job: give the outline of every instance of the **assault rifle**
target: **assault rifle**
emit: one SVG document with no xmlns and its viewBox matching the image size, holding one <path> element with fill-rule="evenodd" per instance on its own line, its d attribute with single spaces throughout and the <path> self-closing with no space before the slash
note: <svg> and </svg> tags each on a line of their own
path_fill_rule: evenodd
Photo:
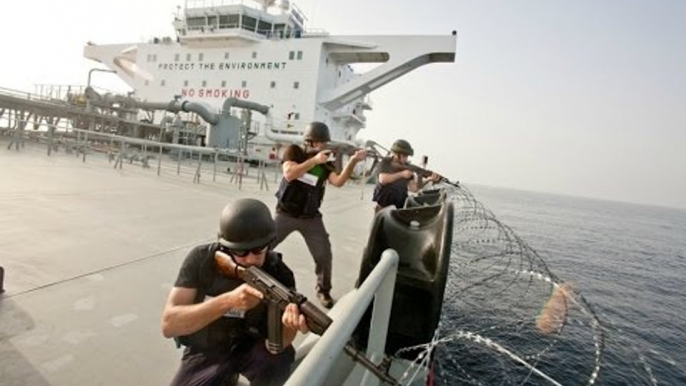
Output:
<svg viewBox="0 0 686 386">
<path fill-rule="evenodd" d="M 391 164 L 394 168 L 401 170 L 409 170 L 418 175 L 424 178 L 429 178 L 433 173 L 439 176 L 438 182 L 445 183 L 455 187 L 459 187 L 459 181 L 454 182 L 449 180 L 445 177 L 439 174 L 427 169 L 425 169 L 415 165 L 407 163 L 403 164 L 396 162 L 392 161 Z"/>
<path fill-rule="evenodd" d="M 445 183 L 455 187 L 459 187 L 459 181 L 451 181 L 439 174 L 432 171 L 409 163 L 403 164 L 396 162 L 392 162 L 392 167 L 397 170 L 409 170 L 418 175 L 424 178 L 429 178 L 433 173 L 439 176 L 438 182 Z M 368 154 L 373 154 L 377 159 L 382 158 L 380 149 L 384 150 L 389 158 L 391 151 L 385 148 L 376 142 L 369 139 L 364 146 L 368 149 Z"/>
<path fill-rule="evenodd" d="M 352 156 L 357 151 L 363 149 L 367 150 L 367 157 L 377 159 L 383 158 L 380 152 L 375 147 L 376 143 L 372 141 L 367 141 L 363 147 L 357 147 L 348 143 L 335 141 L 331 141 L 326 143 L 319 149 L 315 149 L 309 148 L 307 152 L 307 156 L 313 156 L 322 151 L 329 150 L 334 156 L 345 155 Z"/>
<path fill-rule="evenodd" d="M 310 148 L 307 149 L 307 156 L 313 156 L 322 151 L 330 151 L 334 156 L 345 155 L 353 155 L 359 148 L 347 143 L 334 141 L 330 141 L 325 143 L 322 147 L 318 149 Z"/>
<path fill-rule="evenodd" d="M 293 303 L 297 305 L 301 314 L 305 316 L 306 322 L 310 331 L 321 336 L 332 323 L 332 319 L 313 304 L 303 295 L 286 287 L 267 273 L 255 266 L 247 267 L 242 267 L 235 263 L 231 257 L 224 252 L 219 251 L 215 252 L 215 260 L 221 273 L 229 277 L 241 279 L 249 285 L 262 293 L 268 309 L 268 331 L 267 346 L 270 352 L 275 353 L 281 352 L 284 348 L 282 338 L 282 314 L 288 304 Z M 345 347 L 345 352 L 372 372 L 384 382 L 395 386 L 399 386 L 398 382 L 381 368 L 373 363 L 363 354 L 349 343 Z"/>
<path fill-rule="evenodd" d="M 319 149 L 308 149 L 306 155 L 307 153 L 308 158 L 314 156 L 319 152 L 328 150 L 333 156 L 334 170 L 340 172 L 343 168 L 343 155 L 351 156 L 355 154 L 356 151 L 363 149 L 367 150 L 367 158 L 372 158 L 373 162 L 371 166 L 368 170 L 373 170 L 381 156 L 373 146 L 369 146 L 370 142 L 368 140 L 364 147 L 360 148 L 348 143 L 335 141 L 328 141 Z"/>
</svg>

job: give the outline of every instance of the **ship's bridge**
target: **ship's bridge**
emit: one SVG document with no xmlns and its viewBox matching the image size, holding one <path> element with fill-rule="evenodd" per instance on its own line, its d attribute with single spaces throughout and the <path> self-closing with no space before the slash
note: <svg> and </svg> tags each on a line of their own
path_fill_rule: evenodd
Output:
<svg viewBox="0 0 686 386">
<path fill-rule="evenodd" d="M 258 41 L 269 38 L 278 39 L 301 37 L 305 32 L 304 26 L 305 18 L 301 10 L 296 6 L 282 0 L 275 14 L 273 10 L 274 0 L 255 1 L 237 0 L 187 0 L 185 4 L 184 13 L 176 17 L 174 24 L 179 40 L 185 43 L 237 39 L 243 39 L 251 41 Z M 254 7 L 253 3 L 260 3 L 263 7 Z M 314 31 L 320 35 L 323 31 Z"/>
</svg>

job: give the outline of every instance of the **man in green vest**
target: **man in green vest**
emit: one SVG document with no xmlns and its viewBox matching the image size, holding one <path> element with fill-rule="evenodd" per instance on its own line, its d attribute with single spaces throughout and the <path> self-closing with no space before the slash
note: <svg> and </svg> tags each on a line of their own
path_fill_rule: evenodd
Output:
<svg viewBox="0 0 686 386">
<path fill-rule="evenodd" d="M 331 139 L 328 127 L 324 123 L 315 121 L 309 124 L 304 133 L 305 146 L 291 145 L 285 150 L 283 158 L 283 176 L 279 189 L 276 194 L 278 200 L 275 217 L 277 231 L 273 246 L 275 247 L 295 230 L 301 233 L 314 260 L 317 279 L 317 297 L 324 307 L 331 308 L 334 302 L 331 296 L 332 252 L 330 241 L 319 210 L 324 196 L 326 183 L 341 188 L 350 177 L 356 164 L 366 158 L 366 151 L 362 149 L 355 152 L 340 173 L 334 170 L 334 165 L 329 160 L 330 150 L 322 150 Z"/>
</svg>

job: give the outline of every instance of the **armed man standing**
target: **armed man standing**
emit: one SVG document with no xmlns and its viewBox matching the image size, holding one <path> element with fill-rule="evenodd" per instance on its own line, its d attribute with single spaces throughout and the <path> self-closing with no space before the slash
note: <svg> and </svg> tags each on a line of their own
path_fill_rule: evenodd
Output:
<svg viewBox="0 0 686 386">
<path fill-rule="evenodd" d="M 180 367 L 172 382 L 171 386 L 192 385 L 229 385 L 236 382 L 239 373 L 248 378 L 252 385 L 282 385 L 290 374 L 290 367 L 294 360 L 294 350 L 291 344 L 298 331 L 309 332 L 306 322 L 295 304 L 289 304 L 284 311 L 282 318 L 282 351 L 276 352 L 267 344 L 268 330 L 268 316 L 262 293 L 233 275 L 226 275 L 219 265 L 218 256 L 229 256 L 237 266 L 247 267 L 254 266 L 259 267 L 287 287 L 295 289 L 294 273 L 281 261 L 281 255 L 270 250 L 270 245 L 276 234 L 274 221 L 266 205 L 255 199 L 241 199 L 226 206 L 221 215 L 218 242 L 195 247 L 185 258 L 174 286 L 169 295 L 162 317 L 162 332 L 165 337 L 173 337 L 185 347 Z"/>
<path fill-rule="evenodd" d="M 330 150 L 323 150 L 326 143 L 331 140 L 329 130 L 326 124 L 316 121 L 309 124 L 304 133 L 305 148 L 292 144 L 285 150 L 283 158 L 283 176 L 279 189 L 276 194 L 278 200 L 275 217 L 276 227 L 276 237 L 273 245 L 277 247 L 293 230 L 301 233 L 314 260 L 317 279 L 317 295 L 320 302 L 325 308 L 333 307 L 333 300 L 331 296 L 332 252 L 330 241 L 319 210 L 324 196 L 326 182 L 341 188 L 350 177 L 356 164 L 366 158 L 366 150 L 357 150 L 339 174 L 329 160 Z"/>
<path fill-rule="evenodd" d="M 415 176 L 415 173 L 403 166 L 409 165 L 409 157 L 413 156 L 414 152 L 412 147 L 408 141 L 401 139 L 397 139 L 393 144 L 391 148 L 391 157 L 384 158 L 379 165 L 379 170 L 378 181 L 374 191 L 372 200 L 377 203 L 375 210 L 377 212 L 385 207 L 393 205 L 397 208 L 403 208 L 405 201 L 408 196 L 408 189 L 413 192 L 419 191 L 427 182 L 437 182 L 441 177 L 433 172 L 424 183 L 420 176 Z"/>
</svg>

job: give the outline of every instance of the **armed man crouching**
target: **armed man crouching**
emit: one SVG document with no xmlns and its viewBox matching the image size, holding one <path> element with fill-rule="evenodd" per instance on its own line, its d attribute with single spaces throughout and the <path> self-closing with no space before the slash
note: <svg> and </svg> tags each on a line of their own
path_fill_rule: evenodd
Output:
<svg viewBox="0 0 686 386">
<path fill-rule="evenodd" d="M 268 316 L 262 293 L 234 275 L 223 274 L 215 256 L 229 256 L 238 267 L 259 267 L 288 288 L 295 289 L 294 273 L 282 262 L 280 254 L 270 250 L 270 245 L 276 235 L 275 224 L 266 205 L 255 199 L 241 199 L 226 206 L 221 215 L 218 242 L 195 247 L 185 258 L 174 286 L 169 295 L 162 317 L 162 332 L 165 337 L 173 337 L 185 347 L 180 367 L 170 385 L 225 385 L 235 383 L 239 373 L 249 379 L 252 385 L 282 385 L 288 377 L 294 358 L 294 350 L 291 344 L 299 331 L 305 333 L 309 331 L 304 316 L 300 314 L 297 305 L 291 303 L 285 308 L 282 318 L 282 351 L 276 352 L 267 344 L 268 328 Z"/>
</svg>

